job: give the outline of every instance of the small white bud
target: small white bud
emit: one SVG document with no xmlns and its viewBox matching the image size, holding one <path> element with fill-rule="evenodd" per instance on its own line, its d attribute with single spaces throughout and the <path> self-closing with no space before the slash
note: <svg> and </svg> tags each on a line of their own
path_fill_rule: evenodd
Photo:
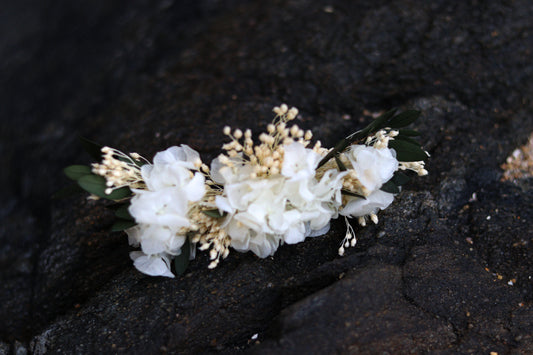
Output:
<svg viewBox="0 0 533 355">
<path fill-rule="evenodd" d="M 298 114 L 299 112 L 297 108 L 296 107 L 292 107 L 289 112 L 289 116 L 293 118 L 295 118 Z"/>
<path fill-rule="evenodd" d="M 229 135 L 231 132 L 231 128 L 229 126 L 225 126 L 223 129 L 223 134 L 225 135 Z"/>
<path fill-rule="evenodd" d="M 341 256 L 343 256 L 345 252 L 345 250 L 343 246 L 341 246 L 338 250 L 338 254 Z"/>
<path fill-rule="evenodd" d="M 294 137 L 296 137 L 297 136 L 299 131 L 299 127 L 297 125 L 293 125 L 290 129 L 290 134 Z"/>
<path fill-rule="evenodd" d="M 370 215 L 372 222 L 373 220 L 374 224 L 377 224 L 378 222 L 378 218 L 376 214 L 372 214 Z"/>
<path fill-rule="evenodd" d="M 243 135 L 243 133 L 240 129 L 236 129 L 234 132 L 234 136 L 236 139 L 240 139 Z"/>
</svg>

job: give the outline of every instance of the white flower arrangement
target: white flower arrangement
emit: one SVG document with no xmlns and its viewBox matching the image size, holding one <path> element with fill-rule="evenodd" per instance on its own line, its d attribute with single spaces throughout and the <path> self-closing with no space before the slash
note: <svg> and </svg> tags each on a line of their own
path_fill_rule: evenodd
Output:
<svg viewBox="0 0 533 355">
<path fill-rule="evenodd" d="M 65 168 L 66 175 L 91 194 L 91 198 L 105 198 L 115 201 L 117 221 L 111 230 L 127 232 L 130 245 L 140 249 L 129 253 L 135 267 L 146 275 L 173 277 L 172 262 L 176 274 L 183 273 L 189 261 L 195 257 L 196 249 L 209 250 L 210 268 L 216 267 L 220 261 L 228 256 L 231 248 L 240 252 L 251 251 L 261 258 L 273 255 L 281 244 L 298 244 L 307 238 L 324 235 L 329 229 L 331 219 L 344 216 L 348 230 L 339 248 L 339 254 L 343 255 L 346 248 L 356 245 L 355 233 L 348 220 L 355 217 L 361 226 L 365 226 L 368 220 L 378 223 L 377 212 L 389 206 L 400 189 L 409 179 L 401 170 L 412 170 L 421 176 L 427 174 L 424 165 L 428 155 L 412 137 L 418 135 L 416 131 L 400 129 L 415 121 L 421 113 L 411 110 L 396 115 L 396 109 L 385 113 L 365 128 L 348 136 L 331 149 L 322 148 L 320 141 L 311 144 L 312 133 L 287 124 L 298 116 L 298 110 L 283 105 L 274 108 L 275 119 L 259 137 L 259 143 L 253 142 L 251 130 L 224 128 L 224 133 L 231 141 L 222 147 L 224 153 L 213 160 L 209 167 L 203 163 L 198 152 L 185 145 L 171 147 L 154 155 L 153 164 L 136 153 L 126 154 L 108 147 L 100 147 L 87 140 L 82 141 L 87 149 L 103 161 L 89 166 L 75 165 Z"/>
</svg>

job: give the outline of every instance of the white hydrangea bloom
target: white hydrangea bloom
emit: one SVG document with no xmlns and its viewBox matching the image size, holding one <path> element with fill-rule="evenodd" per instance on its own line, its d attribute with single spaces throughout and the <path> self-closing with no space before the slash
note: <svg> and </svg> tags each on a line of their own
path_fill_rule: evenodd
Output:
<svg viewBox="0 0 533 355">
<path fill-rule="evenodd" d="M 302 144 L 296 142 L 284 147 L 284 155 L 281 173 L 282 175 L 287 177 L 291 180 L 307 180 L 315 176 L 315 170 L 321 158 L 319 154 L 310 149 L 305 148 Z"/>
<path fill-rule="evenodd" d="M 284 230 L 283 225 L 283 219 L 288 216 L 284 214 L 286 199 L 280 194 L 284 180 L 280 178 L 270 178 L 268 179 L 245 180 L 241 182 L 225 185 L 224 190 L 224 196 L 216 196 L 216 205 L 220 210 L 229 214 L 226 229 L 231 238 L 231 246 L 235 249 L 243 252 L 251 250 L 257 255 L 263 258 L 273 254 L 276 250 L 281 239 L 281 234 Z"/>
<path fill-rule="evenodd" d="M 240 160 L 234 159 L 232 168 L 222 163 L 218 158 L 214 160 L 211 166 L 212 177 L 217 183 L 224 184 L 224 194 L 216 197 L 216 205 L 220 211 L 228 213 L 225 229 L 231 238 L 231 246 L 238 251 L 246 252 L 250 250 L 260 257 L 266 257 L 273 254 L 282 242 L 293 244 L 303 241 L 306 237 L 321 235 L 327 231 L 330 219 L 337 214 L 337 210 L 341 203 L 340 191 L 344 174 L 334 170 L 326 172 L 319 183 L 315 178 L 316 168 L 321 158 L 319 154 L 297 142 L 284 147 L 284 156 L 280 174 L 252 178 L 253 167 Z"/>
<path fill-rule="evenodd" d="M 285 238 L 285 242 L 292 244 L 303 241 L 307 237 L 311 237 L 325 234 L 329 228 L 329 223 L 331 219 L 337 217 L 338 209 L 341 204 L 341 197 L 342 179 L 347 173 L 332 169 L 326 171 L 319 182 L 314 178 L 301 181 L 288 181 L 285 186 L 285 194 L 293 207 L 300 212 L 300 223 L 298 230 L 302 233 L 296 238 L 296 234 L 292 234 L 293 238 Z M 313 196 L 309 200 L 307 197 L 307 191 Z M 301 183 L 306 184 L 306 189 L 301 189 Z"/>
<path fill-rule="evenodd" d="M 394 173 L 398 168 L 398 162 L 394 155 L 396 155 L 393 149 L 386 148 L 380 149 L 364 145 L 353 145 L 345 154 L 351 164 L 357 175 L 357 178 L 369 194 L 378 189 L 386 182 L 391 179 Z"/>
<path fill-rule="evenodd" d="M 198 201 L 205 195 L 205 177 L 199 172 L 194 173 L 190 171 L 196 169 L 201 163 L 198 153 L 187 146 L 183 145 L 179 147 L 172 147 L 155 155 L 153 165 L 144 165 L 140 171 L 147 187 L 147 191 L 134 189 L 135 195 L 131 200 L 129 211 L 139 225 L 126 230 L 131 245 L 140 245 L 142 251 L 132 253 L 132 258 L 137 269 L 145 274 L 173 277 L 170 271 L 170 260 L 181 253 L 181 248 L 185 242 L 187 228 L 191 226 L 188 214 L 190 202 Z"/>
<path fill-rule="evenodd" d="M 190 224 L 187 214 L 188 206 L 187 194 L 180 189 L 172 188 L 168 188 L 156 191 L 135 190 L 135 195 L 131 200 L 131 204 L 129 208 L 129 212 L 135 219 L 138 224 L 149 224 L 167 227 L 172 230 L 177 230 L 183 227 L 188 227 Z"/>
<path fill-rule="evenodd" d="M 141 246 L 142 252 L 148 255 L 153 254 L 166 253 L 170 255 L 179 255 L 181 248 L 185 242 L 186 238 L 184 235 L 179 235 L 168 228 L 157 225 L 147 224 L 139 224 L 126 230 L 129 238 L 129 244 L 133 246 Z"/>
</svg>

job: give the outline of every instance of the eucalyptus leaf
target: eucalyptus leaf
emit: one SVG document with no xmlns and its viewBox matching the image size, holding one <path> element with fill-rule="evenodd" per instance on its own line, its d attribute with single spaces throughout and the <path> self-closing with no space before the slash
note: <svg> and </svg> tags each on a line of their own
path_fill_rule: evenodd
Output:
<svg viewBox="0 0 533 355">
<path fill-rule="evenodd" d="M 131 220 L 133 221 L 134 219 L 129 212 L 128 207 L 129 209 L 130 203 L 128 203 L 119 207 L 115 212 L 115 216 L 122 219 L 127 220 Z"/>
<path fill-rule="evenodd" d="M 104 146 L 80 136 L 79 139 L 83 147 L 88 154 L 94 159 L 98 161 L 100 161 L 102 157 L 102 153 L 101 150 Z"/>
<path fill-rule="evenodd" d="M 352 138 L 350 138 L 353 134 L 345 138 L 344 138 L 336 144 L 336 145 L 324 158 L 320 160 L 319 164 L 317 165 L 317 169 L 324 165 L 326 163 L 332 158 L 336 156 L 338 154 L 342 152 L 353 142 Z"/>
<path fill-rule="evenodd" d="M 374 120 L 368 127 L 362 130 L 364 131 L 368 129 L 368 133 L 371 133 L 377 131 L 382 128 L 383 128 L 390 125 L 388 123 L 392 116 L 393 117 L 397 110 L 398 109 L 394 108 L 386 112 Z"/>
<path fill-rule="evenodd" d="M 336 163 L 339 169 L 339 171 L 346 171 L 347 169 L 345 165 L 343 163 L 338 156 L 337 154 L 335 157 L 335 159 Z"/>
<path fill-rule="evenodd" d="M 392 181 L 398 186 L 402 186 L 406 184 L 406 183 L 410 181 L 410 177 L 405 174 L 405 173 L 398 171 L 396 171 L 393 176 L 391 180 Z"/>
<path fill-rule="evenodd" d="M 397 135 L 394 139 L 397 139 L 409 142 L 420 147 L 422 145 L 419 142 L 412 138 L 405 136 L 401 135 Z"/>
<path fill-rule="evenodd" d="M 182 245 L 181 250 L 181 254 L 175 257 L 174 260 L 174 270 L 176 274 L 176 276 L 179 276 L 183 274 L 186 270 L 189 264 L 190 258 L 190 247 L 191 249 L 190 243 L 188 238 L 186 238 L 185 243 Z"/>
<path fill-rule="evenodd" d="M 411 136 L 409 137 L 415 136 L 419 136 L 421 135 L 418 131 L 406 129 L 400 129 L 399 132 L 400 135 L 407 136 Z"/>
<path fill-rule="evenodd" d="M 414 110 L 407 110 L 403 112 L 394 117 L 388 122 L 388 126 L 392 128 L 401 128 L 406 126 L 412 123 L 417 120 L 421 113 L 420 111 Z"/>
<path fill-rule="evenodd" d="M 131 220 L 119 219 L 117 219 L 111 227 L 111 231 L 114 232 L 122 231 L 126 229 L 130 228 L 136 225 L 136 222 Z"/>
<path fill-rule="evenodd" d="M 86 191 L 97 196 L 108 199 L 113 200 L 119 200 L 127 197 L 131 195 L 131 191 L 128 187 L 124 187 L 117 189 L 113 190 L 110 194 L 106 194 L 105 191 L 107 188 L 106 184 L 106 180 L 104 177 L 92 174 L 93 175 L 86 175 L 82 177 L 78 180 L 78 184 Z"/>
<path fill-rule="evenodd" d="M 400 192 L 400 190 L 396 184 L 391 179 L 391 180 L 390 180 L 381 186 L 381 190 L 385 192 L 391 193 L 395 194 Z"/>
<path fill-rule="evenodd" d="M 343 189 L 341 190 L 341 194 L 349 196 L 356 197 L 364 199 L 366 199 L 366 197 L 362 195 L 356 193 Z"/>
<path fill-rule="evenodd" d="M 392 148 L 396 151 L 397 157 L 396 157 L 398 161 L 410 162 L 415 161 L 422 161 L 428 158 L 427 154 L 418 146 L 408 142 L 400 140 L 394 140 L 389 142 L 388 147 Z"/>
<path fill-rule="evenodd" d="M 92 168 L 86 165 L 72 165 L 63 169 L 64 174 L 69 178 L 72 180 L 76 181 L 83 176 L 92 174 Z"/>
<path fill-rule="evenodd" d="M 212 209 L 208 210 L 204 210 L 201 212 L 208 216 L 214 218 L 221 218 L 225 217 L 227 213 L 225 212 L 222 214 L 221 215 L 218 209 Z"/>
</svg>

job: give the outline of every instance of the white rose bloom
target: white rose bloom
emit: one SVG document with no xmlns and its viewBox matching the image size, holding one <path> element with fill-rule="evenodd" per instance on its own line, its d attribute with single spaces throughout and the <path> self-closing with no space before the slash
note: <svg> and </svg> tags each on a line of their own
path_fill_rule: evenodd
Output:
<svg viewBox="0 0 533 355">
<path fill-rule="evenodd" d="M 164 254 L 146 255 L 142 252 L 136 251 L 138 252 L 131 252 L 130 257 L 134 262 L 134 266 L 141 272 L 148 275 L 153 276 L 163 276 L 173 278 L 176 276 L 170 271 L 170 260 L 168 256 Z"/>
<path fill-rule="evenodd" d="M 389 206 L 393 201 L 395 195 L 380 190 L 376 190 L 368 196 L 366 199 L 354 197 L 349 197 L 348 200 L 349 201 L 343 209 L 339 213 L 344 216 L 353 217 L 362 217 L 368 215 L 377 213 L 378 210 L 383 210 Z"/>
<path fill-rule="evenodd" d="M 356 173 L 358 179 L 361 183 L 368 191 L 370 193 L 378 189 L 393 176 L 394 172 L 398 169 L 398 162 L 396 158 L 394 150 L 388 148 L 378 149 L 363 145 L 353 145 L 345 154 Z"/>
</svg>

